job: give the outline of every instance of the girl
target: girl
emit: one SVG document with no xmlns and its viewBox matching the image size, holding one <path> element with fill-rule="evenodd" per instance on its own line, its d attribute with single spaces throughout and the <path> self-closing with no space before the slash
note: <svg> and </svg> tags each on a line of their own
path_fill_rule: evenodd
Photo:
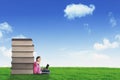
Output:
<svg viewBox="0 0 120 80">
<path fill-rule="evenodd" d="M 51 71 L 48 70 L 49 64 L 47 64 L 46 68 L 42 69 L 41 69 L 40 65 L 41 57 L 39 56 L 36 57 L 36 62 L 34 62 L 34 66 L 33 67 L 34 69 L 33 70 L 34 74 L 38 74 L 47 73 L 47 74 Z"/>
</svg>

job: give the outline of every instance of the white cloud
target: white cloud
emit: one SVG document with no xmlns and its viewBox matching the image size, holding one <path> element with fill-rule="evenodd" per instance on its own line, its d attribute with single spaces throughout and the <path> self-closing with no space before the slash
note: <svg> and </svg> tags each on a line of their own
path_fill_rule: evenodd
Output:
<svg viewBox="0 0 120 80">
<path fill-rule="evenodd" d="M 108 50 L 103 50 L 103 48 L 102 49 L 102 52 L 101 50 L 89 49 L 91 50 L 84 49 L 86 50 L 81 49 L 83 50 L 79 49 L 81 50 L 75 49 L 76 50 L 64 47 L 56 50 L 58 51 L 56 52 L 52 52 L 50 55 L 49 51 L 47 54 L 46 52 L 47 56 L 44 54 L 39 54 L 42 55 L 42 65 L 44 64 L 45 66 L 48 62 L 50 65 L 51 66 L 59 66 L 64 67 L 62 66 L 67 67 L 69 66 L 74 67 L 72 66 L 77 67 L 120 67 L 119 60 L 120 62 L 120 59 L 118 55 L 120 54 L 118 54 L 119 52 L 119 48 L 117 49 L 111 50 L 107 48 L 115 48 L 119 47 L 118 44 L 119 44 L 116 40 L 115 38 L 115 41 L 111 42 L 107 39 L 104 39 L 102 44 L 101 42 L 102 47 L 103 47 L 105 47 L 104 49 L 106 49 Z M 116 35 L 117 37 L 118 39 L 118 35 Z M 87 23 L 86 25 L 88 25 Z"/>
<path fill-rule="evenodd" d="M 74 67 L 78 66 L 81 67 L 79 66 L 84 67 L 106 67 L 111 66 L 112 68 L 112 65 L 110 65 L 111 56 L 105 54 L 99 53 L 97 53 L 97 52 L 93 50 L 89 50 L 77 51 L 73 51 L 69 50 L 71 51 L 67 50 L 69 51 L 65 51 L 57 55 L 51 55 L 56 58 L 46 58 L 48 59 L 47 62 L 49 62 L 51 66 L 74 66 Z M 118 66 L 120 66 L 119 64 Z M 56 59 L 58 60 L 55 60 Z"/>
<path fill-rule="evenodd" d="M 27 38 L 27 37 L 21 34 L 19 35 L 18 35 L 14 37 L 11 38 Z"/>
<path fill-rule="evenodd" d="M 111 17 L 110 20 L 110 24 L 111 22 L 112 27 L 114 27 L 118 24 L 117 23 L 114 17 Z"/>
<path fill-rule="evenodd" d="M 92 15 L 94 10 L 95 10 L 95 6 L 92 4 L 89 5 L 89 6 L 82 4 L 69 4 L 69 6 L 68 4 L 64 10 L 65 14 L 63 15 L 69 19 L 73 19 L 77 17 L 81 18 L 82 17 L 86 16 L 87 15 Z"/>
<path fill-rule="evenodd" d="M 106 60 L 106 59 L 110 59 L 110 57 L 109 56 L 104 54 L 100 54 L 94 53 L 93 56 L 95 59 Z"/>
<path fill-rule="evenodd" d="M 88 27 L 90 25 L 86 23 L 82 24 L 86 27 Z"/>
<path fill-rule="evenodd" d="M 3 46 L 1 47 L 0 48 L 0 53 L 4 55 L 4 56 L 11 57 L 12 53 L 11 52 L 11 48 L 7 48 Z"/>
<path fill-rule="evenodd" d="M 109 21 L 112 27 L 115 27 L 117 25 L 117 21 L 113 15 L 112 12 L 109 12 L 108 16 L 110 17 Z"/>
<path fill-rule="evenodd" d="M 2 22 L 4 23 L 0 23 L 0 40 L 3 36 L 3 33 L 7 33 L 12 32 L 12 27 L 6 22 Z"/>
<path fill-rule="evenodd" d="M 119 34 L 115 36 L 115 40 L 116 39 L 120 40 L 120 35 Z"/>
<path fill-rule="evenodd" d="M 12 27 L 6 22 L 2 22 L 4 23 L 0 23 L 0 30 L 7 31 L 8 32 L 12 32 Z"/>
<path fill-rule="evenodd" d="M 0 39 L 1 39 L 3 35 L 1 31 L 0 32 Z"/>
<path fill-rule="evenodd" d="M 85 31 L 86 29 L 88 33 L 91 33 L 91 28 L 90 30 L 89 24 L 86 23 L 82 25 L 85 27 Z"/>
<path fill-rule="evenodd" d="M 60 48 L 59 51 L 63 51 L 67 50 L 67 48 Z"/>
<path fill-rule="evenodd" d="M 107 60 L 111 58 L 107 55 L 97 52 L 93 50 L 84 50 L 86 51 L 81 51 L 69 53 L 68 52 L 69 56 L 73 57 L 77 59 L 78 57 L 78 59 L 81 58 L 83 60 L 89 60 L 87 61 L 92 60 Z"/>
<path fill-rule="evenodd" d="M 120 45 L 120 43 L 116 41 L 112 42 L 111 42 L 107 39 L 103 39 L 103 43 L 95 43 L 94 45 L 94 49 L 99 50 L 103 50 L 111 48 L 118 48 Z"/>
</svg>

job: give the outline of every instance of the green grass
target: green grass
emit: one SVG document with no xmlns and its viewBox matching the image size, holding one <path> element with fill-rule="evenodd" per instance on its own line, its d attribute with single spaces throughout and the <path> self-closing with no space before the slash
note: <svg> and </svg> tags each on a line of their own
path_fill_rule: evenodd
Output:
<svg viewBox="0 0 120 80">
<path fill-rule="evenodd" d="M 51 68 L 50 69 L 51 73 L 48 75 L 45 74 L 41 75 L 11 75 L 10 72 L 10 68 L 0 68 L 0 80 L 120 80 L 120 68 L 89 68 L 73 67 L 53 67 Z"/>
</svg>

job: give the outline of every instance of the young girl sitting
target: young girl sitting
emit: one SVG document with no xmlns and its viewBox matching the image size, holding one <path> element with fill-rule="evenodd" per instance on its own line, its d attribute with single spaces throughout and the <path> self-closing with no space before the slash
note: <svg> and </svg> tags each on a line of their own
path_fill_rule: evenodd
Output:
<svg viewBox="0 0 120 80">
<path fill-rule="evenodd" d="M 40 65 L 41 57 L 39 56 L 37 56 L 36 59 L 35 63 L 34 61 L 33 70 L 34 74 L 41 74 L 46 73 L 47 74 L 51 72 L 48 70 L 49 64 L 47 64 L 46 68 L 42 69 L 41 69 Z"/>
</svg>

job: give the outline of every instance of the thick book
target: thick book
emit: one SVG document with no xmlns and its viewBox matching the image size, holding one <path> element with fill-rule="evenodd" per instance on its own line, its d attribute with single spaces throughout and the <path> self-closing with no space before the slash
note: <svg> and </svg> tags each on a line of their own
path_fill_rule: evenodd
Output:
<svg viewBox="0 0 120 80">
<path fill-rule="evenodd" d="M 34 57 L 12 57 L 12 63 L 34 63 Z"/>
<path fill-rule="evenodd" d="M 33 44 L 32 39 L 12 39 L 12 45 L 32 45 Z"/>
<path fill-rule="evenodd" d="M 20 70 L 12 69 L 11 72 L 11 74 L 33 74 L 33 69 L 29 70 Z"/>
<path fill-rule="evenodd" d="M 30 46 L 12 46 L 12 51 L 34 51 L 34 46 L 32 45 Z"/>
<path fill-rule="evenodd" d="M 22 70 L 27 69 L 33 69 L 33 63 L 13 63 L 12 65 L 12 69 L 18 69 Z"/>
<path fill-rule="evenodd" d="M 12 57 L 33 57 L 33 51 L 12 51 Z"/>
</svg>

